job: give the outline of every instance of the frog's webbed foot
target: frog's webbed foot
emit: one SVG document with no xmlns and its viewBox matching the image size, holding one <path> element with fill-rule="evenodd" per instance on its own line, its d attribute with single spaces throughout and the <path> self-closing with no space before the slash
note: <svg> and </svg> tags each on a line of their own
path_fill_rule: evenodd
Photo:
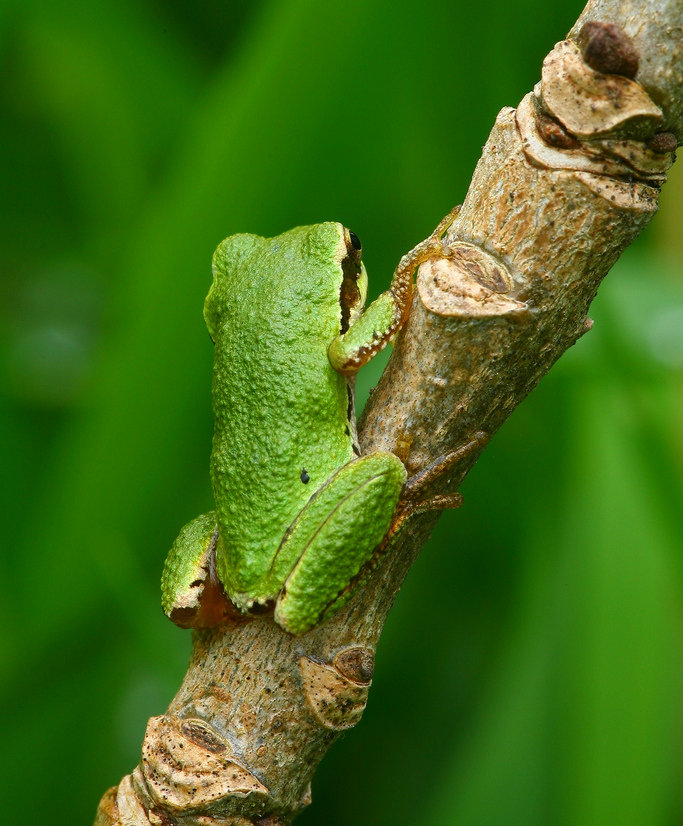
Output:
<svg viewBox="0 0 683 826">
<path fill-rule="evenodd" d="M 356 372 L 386 346 L 394 337 L 407 320 L 412 300 L 413 274 L 421 264 L 433 257 L 449 257 L 449 247 L 441 237 L 456 218 L 461 207 L 457 206 L 445 216 L 430 236 L 401 258 L 393 276 L 389 290 L 383 293 L 367 308 L 347 331 L 334 339 L 328 349 L 328 356 L 333 369 L 345 374 L 352 374 Z"/>
<path fill-rule="evenodd" d="M 162 607 L 167 617 L 182 628 L 203 628 L 216 626 L 233 617 L 237 612 L 228 599 L 216 574 L 215 556 L 218 537 L 215 512 L 200 515 L 182 529 L 166 559 L 162 579 Z"/>
<path fill-rule="evenodd" d="M 450 470 L 454 465 L 474 452 L 484 447 L 490 438 L 485 431 L 476 431 L 470 439 L 452 451 L 438 457 L 430 463 L 422 470 L 407 479 L 402 492 L 401 500 L 415 501 L 426 488 Z"/>
<path fill-rule="evenodd" d="M 398 507 L 390 529 L 382 545 L 387 544 L 405 525 L 406 521 L 413 516 L 427 511 L 459 508 L 463 501 L 462 495 L 456 492 L 423 497 L 424 492 L 431 484 L 442 476 L 463 459 L 482 448 L 490 440 L 486 431 L 476 431 L 472 438 L 454 450 L 438 457 L 422 470 L 407 479 L 404 485 Z"/>
</svg>

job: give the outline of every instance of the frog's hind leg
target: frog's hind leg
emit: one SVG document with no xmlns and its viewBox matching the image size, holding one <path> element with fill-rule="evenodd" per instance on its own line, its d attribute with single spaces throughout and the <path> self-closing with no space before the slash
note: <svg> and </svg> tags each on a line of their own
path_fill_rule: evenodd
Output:
<svg viewBox="0 0 683 826">
<path fill-rule="evenodd" d="M 454 450 L 437 458 L 421 471 L 410 477 L 404 484 L 388 528 L 354 577 L 347 582 L 344 587 L 336 592 L 320 612 L 318 622 L 325 621 L 344 605 L 357 588 L 376 567 L 380 559 L 393 549 L 412 516 L 429 511 L 460 507 L 463 500 L 461 494 L 456 492 L 443 494 L 425 495 L 426 490 L 461 460 L 481 449 L 488 441 L 488 433 L 478 430 L 469 440 Z"/>
<path fill-rule="evenodd" d="M 391 453 L 373 453 L 347 463 L 313 497 L 290 528 L 274 560 L 271 573 L 274 582 L 282 582 L 283 586 L 275 607 L 275 619 L 285 629 L 296 634 L 302 633 L 317 625 L 323 614 L 330 615 L 329 607 L 348 587 L 369 559 L 389 528 L 406 476 L 405 468 L 400 460 Z"/>
<path fill-rule="evenodd" d="M 217 577 L 215 567 L 215 556 L 218 534 L 215 511 L 199 516 L 181 530 L 166 559 L 162 576 L 162 605 L 164 612 L 174 623 L 183 628 L 201 628 L 215 626 L 225 621 L 236 611 L 229 602 Z"/>
<path fill-rule="evenodd" d="M 388 530 L 360 571 L 349 583 L 345 589 L 337 594 L 320 615 L 323 621 L 333 614 L 347 601 L 354 591 L 376 567 L 380 559 L 394 547 L 407 525 L 411 517 L 428 511 L 459 508 L 464 500 L 460 493 L 455 492 L 425 496 L 425 491 L 457 463 L 482 447 L 488 442 L 488 434 L 483 431 L 477 431 L 472 438 L 456 449 L 438 457 L 423 469 L 408 479 L 404 484 L 401 495 Z"/>
</svg>

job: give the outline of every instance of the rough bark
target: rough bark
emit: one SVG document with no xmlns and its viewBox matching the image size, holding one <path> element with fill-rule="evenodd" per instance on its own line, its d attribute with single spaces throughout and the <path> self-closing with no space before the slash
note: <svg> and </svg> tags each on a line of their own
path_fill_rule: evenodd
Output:
<svg viewBox="0 0 683 826">
<path fill-rule="evenodd" d="M 602 278 L 656 211 L 659 189 L 683 135 L 683 0 L 600 0 L 589 3 L 567 40 L 556 46 L 544 63 L 541 81 L 516 109 L 502 109 L 486 144 L 461 211 L 446 235 L 442 251 L 420 266 L 411 315 L 362 419 L 360 434 L 363 452 L 381 449 L 395 452 L 413 474 L 481 430 L 492 435 L 565 350 L 592 326 L 586 314 Z M 362 715 L 371 681 L 375 646 L 396 593 L 438 517 L 434 513 L 414 516 L 360 590 L 332 620 L 305 635 L 293 638 L 266 616 L 195 633 L 191 659 L 183 684 L 165 714 L 149 720 L 139 767 L 103 796 L 95 824 L 271 825 L 288 823 L 310 801 L 310 781 L 320 760 L 342 730 L 352 727 Z M 437 494 L 456 490 L 477 457 L 470 454 L 432 487 Z"/>
</svg>

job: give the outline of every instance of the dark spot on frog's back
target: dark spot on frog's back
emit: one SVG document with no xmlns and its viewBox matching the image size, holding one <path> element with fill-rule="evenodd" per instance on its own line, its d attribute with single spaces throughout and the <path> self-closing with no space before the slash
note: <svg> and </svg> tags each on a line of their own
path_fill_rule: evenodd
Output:
<svg viewBox="0 0 683 826">
<path fill-rule="evenodd" d="M 301 482 L 304 484 L 308 484 L 309 480 L 310 482 L 310 477 L 305 468 L 302 468 L 300 476 Z"/>
</svg>

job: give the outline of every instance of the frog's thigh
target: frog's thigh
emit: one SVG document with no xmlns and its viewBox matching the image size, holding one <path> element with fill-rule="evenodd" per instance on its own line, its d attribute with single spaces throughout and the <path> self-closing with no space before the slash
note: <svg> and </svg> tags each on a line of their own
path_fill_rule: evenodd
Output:
<svg viewBox="0 0 683 826">
<path fill-rule="evenodd" d="M 406 476 L 405 468 L 399 459 L 390 453 L 375 453 L 357 459 L 342 467 L 308 504 L 294 523 L 275 560 L 274 569 L 287 562 L 288 575 L 276 605 L 275 617 L 279 624 L 292 633 L 301 633 L 313 627 L 326 609 L 350 583 L 369 559 L 389 528 Z"/>
<path fill-rule="evenodd" d="M 215 511 L 199 516 L 182 528 L 166 559 L 162 576 L 162 606 L 165 613 L 173 622 L 183 628 L 212 626 L 220 623 L 224 619 L 227 602 L 212 574 L 213 556 L 218 535 Z"/>
</svg>

